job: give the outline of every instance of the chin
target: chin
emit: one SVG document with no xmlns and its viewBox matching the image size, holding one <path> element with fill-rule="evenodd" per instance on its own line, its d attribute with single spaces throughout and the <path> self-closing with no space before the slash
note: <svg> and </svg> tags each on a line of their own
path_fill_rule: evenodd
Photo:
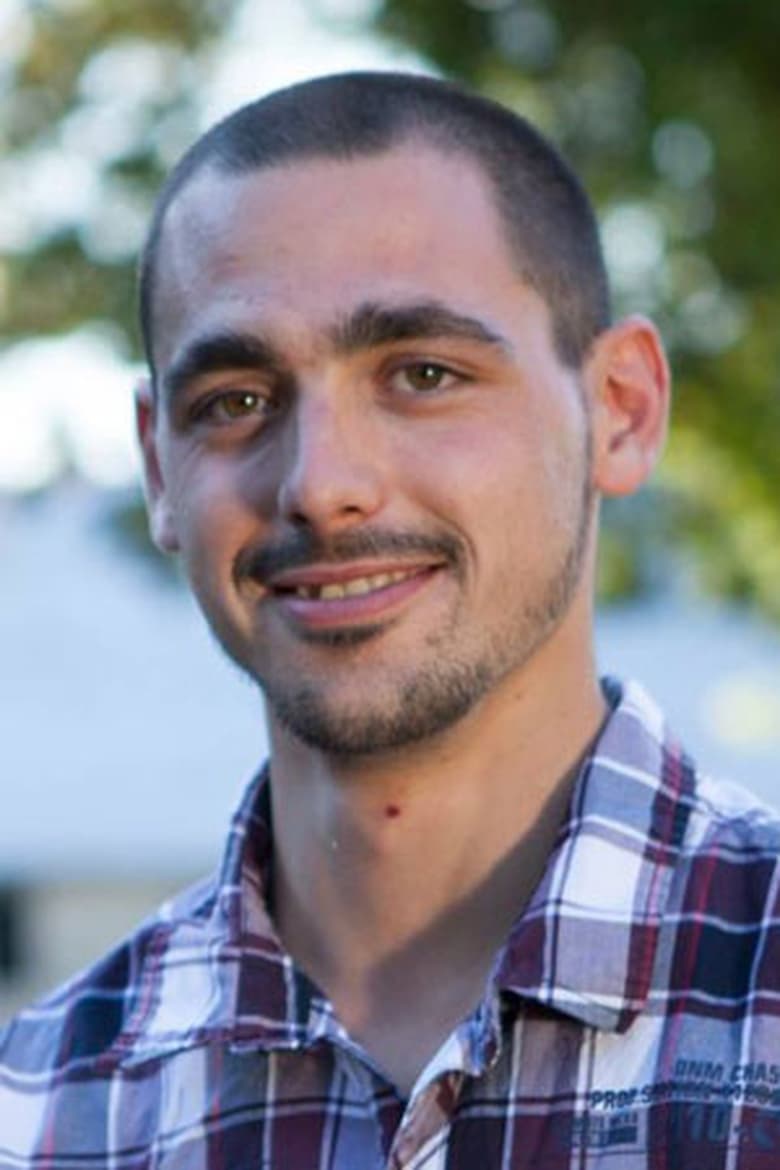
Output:
<svg viewBox="0 0 780 1170">
<path fill-rule="evenodd" d="M 487 668 L 435 666 L 394 687 L 387 687 L 384 699 L 373 690 L 371 706 L 365 703 L 365 684 L 350 700 L 343 694 L 339 703 L 333 689 L 304 684 L 286 692 L 268 680 L 263 686 L 269 708 L 280 725 L 291 735 L 308 746 L 329 755 L 344 757 L 367 757 L 400 750 L 443 733 L 466 716 L 490 688 L 493 678 Z"/>
</svg>

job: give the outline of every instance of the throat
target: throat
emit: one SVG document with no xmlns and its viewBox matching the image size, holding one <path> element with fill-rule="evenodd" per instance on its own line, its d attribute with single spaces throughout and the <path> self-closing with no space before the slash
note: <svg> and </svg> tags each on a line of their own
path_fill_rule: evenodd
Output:
<svg viewBox="0 0 780 1170">
<path fill-rule="evenodd" d="M 475 1010 L 485 995 L 493 954 L 481 956 L 470 971 L 456 964 L 446 967 L 438 961 L 428 972 L 404 959 L 400 963 L 391 959 L 363 979 L 332 986 L 328 993 L 338 1018 L 351 1036 L 366 1052 L 404 1098 L 408 1098 L 423 1071 L 450 1036 Z"/>
</svg>

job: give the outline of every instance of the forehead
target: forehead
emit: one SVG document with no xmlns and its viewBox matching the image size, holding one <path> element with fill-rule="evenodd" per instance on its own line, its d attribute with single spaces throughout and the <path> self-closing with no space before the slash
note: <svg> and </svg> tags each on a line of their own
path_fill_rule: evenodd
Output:
<svg viewBox="0 0 780 1170">
<path fill-rule="evenodd" d="M 408 141 L 378 154 L 345 161 L 322 158 L 300 160 L 239 175 L 223 175 L 210 167 L 197 175 L 176 198 L 166 217 L 158 260 L 155 310 L 158 357 L 162 362 L 198 319 L 198 327 L 246 326 L 256 316 L 279 327 L 325 328 L 337 314 L 364 300 L 455 299 L 463 311 L 476 311 L 521 283 L 494 200 L 493 189 L 480 167 L 466 154 L 446 153 L 426 142 Z"/>
</svg>

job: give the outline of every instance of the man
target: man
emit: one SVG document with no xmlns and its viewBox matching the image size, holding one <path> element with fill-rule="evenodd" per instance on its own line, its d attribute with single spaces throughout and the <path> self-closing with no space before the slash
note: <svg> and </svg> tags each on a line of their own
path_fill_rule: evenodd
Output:
<svg viewBox="0 0 780 1170">
<path fill-rule="evenodd" d="M 776 964 L 777 823 L 742 794 L 698 777 L 639 687 L 598 680 L 591 633 L 598 499 L 635 491 L 650 473 L 665 435 L 669 375 L 656 330 L 641 317 L 609 324 L 606 284 L 592 213 L 576 179 L 550 146 L 511 112 L 431 79 L 358 73 L 299 85 L 240 110 L 194 145 L 163 190 L 141 264 L 141 305 L 151 375 L 137 402 L 152 532 L 159 547 L 178 556 L 220 644 L 265 692 L 272 756 L 236 816 L 219 877 L 176 900 L 106 959 L 6 1030 L 0 1079 L 0 1166 L 19 1168 L 358 1170 L 475 1170 L 586 1167 L 753 1170 L 777 1165 L 780 1148 L 780 1035 Z"/>
</svg>

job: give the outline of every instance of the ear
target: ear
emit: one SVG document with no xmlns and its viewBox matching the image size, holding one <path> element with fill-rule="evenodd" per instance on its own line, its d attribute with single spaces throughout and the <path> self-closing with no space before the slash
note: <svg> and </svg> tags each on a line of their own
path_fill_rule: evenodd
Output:
<svg viewBox="0 0 780 1170">
<path fill-rule="evenodd" d="M 180 549 L 173 516 L 167 496 L 159 454 L 157 427 L 157 398 L 149 379 L 145 379 L 136 386 L 135 403 L 136 429 L 141 452 L 144 487 L 151 537 L 158 548 L 165 553 L 172 554 Z"/>
<path fill-rule="evenodd" d="M 670 387 L 669 368 L 658 332 L 650 321 L 640 316 L 632 316 L 605 331 L 596 339 L 586 366 L 586 376 L 594 411 L 594 486 L 605 496 L 622 496 L 636 491 L 649 477 L 663 448 L 668 422 Z"/>
</svg>

